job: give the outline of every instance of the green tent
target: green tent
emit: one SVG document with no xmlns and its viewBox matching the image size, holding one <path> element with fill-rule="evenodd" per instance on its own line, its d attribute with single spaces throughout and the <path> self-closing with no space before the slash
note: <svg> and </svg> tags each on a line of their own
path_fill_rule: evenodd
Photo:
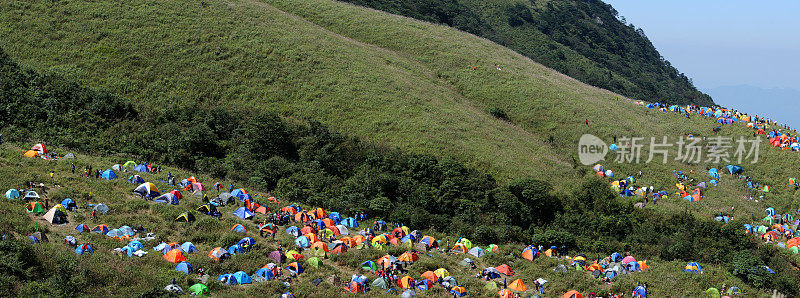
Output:
<svg viewBox="0 0 800 298">
<path fill-rule="evenodd" d="M 792 253 L 798 254 L 799 252 L 800 254 L 800 248 L 799 250 L 797 246 L 795 246 L 789 249 Z"/>
<path fill-rule="evenodd" d="M 707 297 L 718 298 L 722 297 L 718 289 L 712 287 L 705 291 Z"/>
<path fill-rule="evenodd" d="M 362 264 L 362 269 L 365 270 L 369 271 L 373 271 L 377 270 L 377 266 L 376 263 L 370 260 L 363 263 Z"/>
<path fill-rule="evenodd" d="M 766 217 L 762 219 L 762 221 L 767 222 L 771 225 L 774 223 L 774 219 L 770 216 L 766 216 Z"/>
<path fill-rule="evenodd" d="M 137 165 L 136 162 L 132 161 L 127 161 L 127 162 L 123 164 L 123 167 L 127 169 L 133 170 L 133 168 Z"/>
<path fill-rule="evenodd" d="M 385 279 L 381 278 L 377 278 L 372 282 L 371 287 L 376 288 L 384 289 L 384 290 L 388 289 L 388 285 Z"/>
<path fill-rule="evenodd" d="M 485 250 L 487 253 L 500 251 L 498 246 L 494 244 L 489 244 L 491 245 L 488 245 L 486 250 Z"/>
<path fill-rule="evenodd" d="M 195 295 L 199 296 L 203 294 L 208 293 L 209 291 L 206 285 L 198 283 L 190 287 L 188 290 L 189 293 L 193 293 Z"/>
<path fill-rule="evenodd" d="M 43 207 L 40 202 L 32 202 L 28 204 L 27 209 L 28 213 L 44 213 L 45 211 Z"/>
<path fill-rule="evenodd" d="M 492 281 L 488 283 L 484 286 L 484 289 L 488 290 L 493 292 L 498 290 L 498 287 L 496 282 Z"/>
<path fill-rule="evenodd" d="M 321 266 L 322 261 L 316 257 L 312 257 L 306 260 L 307 264 L 315 268 L 319 268 L 320 264 Z"/>
</svg>

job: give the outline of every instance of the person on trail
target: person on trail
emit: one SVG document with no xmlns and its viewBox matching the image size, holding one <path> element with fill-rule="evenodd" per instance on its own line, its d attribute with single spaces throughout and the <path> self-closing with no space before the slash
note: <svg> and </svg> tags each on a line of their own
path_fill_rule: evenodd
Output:
<svg viewBox="0 0 800 298">
<path fill-rule="evenodd" d="M 588 119 L 589 118 L 585 119 L 585 125 L 588 127 L 589 126 Z"/>
<path fill-rule="evenodd" d="M 503 289 L 506 289 L 507 287 L 507 280 L 504 276 L 503 285 Z"/>
<path fill-rule="evenodd" d="M 231 183 L 230 185 L 229 192 L 233 192 L 234 188 L 234 185 Z"/>
<path fill-rule="evenodd" d="M 75 165 L 73 162 L 71 165 L 72 174 L 74 175 L 75 173 Z"/>
<path fill-rule="evenodd" d="M 92 220 L 93 222 L 96 217 L 96 210 L 93 210 L 91 214 L 91 215 Z"/>
</svg>

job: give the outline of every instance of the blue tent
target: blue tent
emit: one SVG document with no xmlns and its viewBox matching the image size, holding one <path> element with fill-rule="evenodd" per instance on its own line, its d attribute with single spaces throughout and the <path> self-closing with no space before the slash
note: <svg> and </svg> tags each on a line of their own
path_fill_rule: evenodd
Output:
<svg viewBox="0 0 800 298">
<path fill-rule="evenodd" d="M 426 290 L 430 289 L 433 285 L 433 284 L 430 280 L 426 279 L 423 279 L 416 282 L 416 285 L 419 290 Z"/>
<path fill-rule="evenodd" d="M 641 271 L 641 268 L 639 263 L 637 262 L 631 262 L 627 264 L 627 270 L 631 272 L 634 272 Z"/>
<path fill-rule="evenodd" d="M 76 255 L 77 254 L 94 253 L 93 248 L 91 244 L 81 244 L 83 245 L 78 245 L 75 250 Z"/>
<path fill-rule="evenodd" d="M 621 194 L 619 195 L 628 196 L 634 196 L 634 194 L 631 190 L 627 189 L 625 189 L 619 193 Z"/>
<path fill-rule="evenodd" d="M 291 235 L 295 237 L 301 236 L 300 235 L 300 231 L 298 227 L 294 226 L 290 226 L 290 227 L 286 229 L 286 233 Z"/>
<path fill-rule="evenodd" d="M 174 269 L 178 271 L 185 272 L 183 273 L 189 274 L 193 273 L 193 269 L 192 265 L 189 262 L 183 261 L 176 265 Z"/>
<path fill-rule="evenodd" d="M 16 189 L 9 189 L 5 194 L 7 199 L 15 199 L 20 197 L 20 194 L 18 190 Z"/>
<path fill-rule="evenodd" d="M 162 243 L 152 248 L 156 251 L 162 252 L 162 254 L 166 254 L 168 252 L 173 248 L 168 245 L 168 244 L 162 242 Z"/>
<path fill-rule="evenodd" d="M 67 209 L 68 210 L 72 210 L 77 208 L 77 204 L 71 199 L 69 198 L 65 198 L 67 199 L 62 200 L 61 205 Z"/>
<path fill-rule="evenodd" d="M 170 193 L 166 193 L 154 199 L 154 202 L 166 204 L 179 205 L 179 200 L 174 194 Z"/>
<path fill-rule="evenodd" d="M 128 257 L 132 257 L 134 252 L 138 251 L 136 250 L 132 247 L 128 246 L 125 247 L 123 247 L 122 250 Z"/>
<path fill-rule="evenodd" d="M 129 178 L 131 183 L 136 184 L 140 184 L 145 182 L 143 178 L 141 176 L 137 175 L 134 175 Z"/>
<path fill-rule="evenodd" d="M 713 179 L 709 181 L 709 184 L 711 184 L 715 186 L 719 185 L 718 184 L 717 180 L 713 180 Z"/>
<path fill-rule="evenodd" d="M 358 223 L 355 218 L 349 217 L 344 219 L 341 222 L 341 224 L 347 227 L 353 228 L 357 228 L 359 226 Z"/>
<path fill-rule="evenodd" d="M 220 276 L 218 279 L 221 283 L 229 285 L 233 285 L 238 284 L 238 283 L 237 279 L 233 277 L 233 274 L 222 274 L 224 275 L 220 275 Z"/>
<path fill-rule="evenodd" d="M 614 252 L 616 253 L 612 253 L 610 256 L 612 262 L 621 262 L 623 259 L 622 255 L 618 253 Z"/>
<path fill-rule="evenodd" d="M 142 243 L 138 241 L 132 241 L 126 246 L 133 248 L 135 252 L 136 251 L 141 250 L 143 247 Z"/>
<path fill-rule="evenodd" d="M 716 177 L 718 173 L 718 170 L 715 168 L 711 168 L 713 169 L 709 169 L 708 172 L 711 177 Z"/>
<path fill-rule="evenodd" d="M 198 252 L 195 246 L 190 242 L 184 242 L 180 247 L 180 248 L 183 252 L 189 254 Z"/>
<path fill-rule="evenodd" d="M 338 224 L 339 223 L 343 220 L 342 216 L 337 212 L 333 212 L 329 214 L 328 217 L 336 223 Z"/>
<path fill-rule="evenodd" d="M 738 173 L 739 173 L 744 170 L 743 169 L 742 167 L 733 165 L 727 165 L 726 167 L 730 173 L 732 175 Z"/>
<path fill-rule="evenodd" d="M 140 164 L 135 167 L 134 168 L 135 171 L 142 172 L 150 172 L 145 164 Z"/>
<path fill-rule="evenodd" d="M 231 245 L 227 250 L 229 254 L 233 255 L 239 253 L 244 253 L 244 249 L 239 245 Z"/>
<path fill-rule="evenodd" d="M 117 174 L 116 176 L 115 172 L 110 169 L 106 169 L 102 174 L 102 178 L 108 180 L 118 179 L 117 178 Z"/>
<path fill-rule="evenodd" d="M 640 285 L 636 287 L 633 292 L 634 297 L 643 297 L 643 298 L 647 297 L 647 289 Z"/>
<path fill-rule="evenodd" d="M 272 271 L 267 268 L 261 268 L 255 272 L 254 275 L 265 279 L 266 280 L 271 280 L 275 278 L 275 277 Z"/>
<path fill-rule="evenodd" d="M 684 271 L 687 272 L 691 272 L 696 274 L 701 272 L 702 270 L 702 268 L 700 264 L 696 262 L 691 262 L 687 264 Z"/>
<path fill-rule="evenodd" d="M 242 219 L 249 219 L 253 217 L 254 215 L 251 211 L 244 207 L 241 207 L 239 208 L 232 213 Z"/>
<path fill-rule="evenodd" d="M 610 269 L 607 269 L 603 271 L 604 276 L 609 279 L 612 279 L 618 275 L 618 272 L 614 270 Z"/>
<path fill-rule="evenodd" d="M 250 237 L 244 237 L 236 244 L 241 245 L 242 245 L 246 243 L 247 244 L 252 247 L 256 243 L 255 239 L 254 239 Z"/>
<path fill-rule="evenodd" d="M 295 239 L 295 243 L 299 246 L 303 248 L 307 248 L 310 247 L 310 243 L 309 239 L 305 236 L 301 236 Z"/>
<path fill-rule="evenodd" d="M 321 230 L 326 228 L 326 225 L 323 220 L 319 219 L 316 219 L 312 221 L 312 222 L 317 224 L 318 228 L 318 230 Z"/>
<path fill-rule="evenodd" d="M 656 108 L 655 105 L 651 104 L 649 104 L 645 106 L 649 109 L 654 109 Z"/>
<path fill-rule="evenodd" d="M 608 146 L 609 150 L 615 151 L 619 149 L 617 145 L 616 144 L 612 144 Z"/>
<path fill-rule="evenodd" d="M 239 284 L 247 284 L 252 283 L 252 279 L 243 271 L 239 271 L 231 275 L 235 278 Z"/>
<path fill-rule="evenodd" d="M 231 192 L 231 196 L 234 197 L 238 198 L 240 202 L 246 201 L 244 200 L 250 197 L 248 194 L 247 195 L 243 189 L 236 189 Z"/>
<path fill-rule="evenodd" d="M 75 229 L 80 233 L 86 232 L 90 232 L 90 228 L 87 225 L 83 224 L 78 224 Z"/>
</svg>

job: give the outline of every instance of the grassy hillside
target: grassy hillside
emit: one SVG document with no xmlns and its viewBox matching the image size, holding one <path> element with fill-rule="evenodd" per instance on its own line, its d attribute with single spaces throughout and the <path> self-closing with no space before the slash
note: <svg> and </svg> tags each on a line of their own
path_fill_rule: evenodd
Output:
<svg viewBox="0 0 800 298">
<path fill-rule="evenodd" d="M 589 1 L 472 1 L 468 0 L 432 1 L 424 0 L 396 1 L 346 0 L 352 3 L 418 19 L 447 25 L 491 40 L 516 51 L 534 60 L 588 84 L 639 99 L 654 99 L 677 104 L 693 103 L 703 105 L 712 105 L 711 97 L 696 89 L 689 78 L 671 65 L 654 47 L 641 29 L 626 23 L 612 6 L 599 0 Z"/>
<path fill-rule="evenodd" d="M 360 268 L 365 260 L 376 260 L 387 253 L 398 256 L 407 249 L 391 246 L 386 252 L 369 248 L 361 250 L 354 248 L 340 255 L 329 254 L 318 269 L 301 262 L 307 269 L 287 288 L 277 280 L 247 285 L 222 285 L 215 280 L 219 275 L 243 270 L 250 275 L 270 261 L 267 255 L 280 245 L 287 250 L 294 247 L 294 238 L 283 232 L 288 226 L 281 227 L 275 241 L 259 236 L 256 225 L 265 217 L 259 213 L 254 221 L 238 219 L 231 212 L 242 205 L 219 207 L 223 214 L 220 221 L 194 211 L 198 221 L 191 223 L 176 222 L 174 218 L 186 211 L 192 211 L 202 204 L 200 198 L 189 198 L 190 192 L 182 191 L 185 197 L 177 207 L 143 200 L 130 192 L 136 186 L 125 182 L 128 173 L 117 173 L 123 178 L 109 181 L 83 177 L 79 174 L 83 167 L 103 168 L 132 158 L 124 155 L 97 157 L 76 152 L 77 159 L 57 161 L 25 158 L 20 154 L 23 147 L 5 145 L 0 151 L 2 187 L 23 187 L 26 181 L 46 183 L 47 192 L 37 189 L 41 196 L 47 195 L 52 204 L 68 197 L 77 201 L 78 211 L 68 213 L 69 224 L 52 226 L 38 215 L 26 213 L 23 201 L 0 199 L 0 212 L 4 219 L 0 224 L 1 233 L 19 240 L 7 240 L 0 242 L 4 250 L 2 267 L 7 274 L 0 281 L 0 291 L 6 295 L 29 296 L 45 295 L 60 296 L 113 296 L 123 293 L 135 296 L 156 294 L 174 279 L 183 289 L 200 282 L 195 275 L 186 275 L 173 269 L 175 265 L 164 260 L 163 254 L 151 249 L 162 242 L 192 242 L 198 249 L 198 254 L 188 254 L 186 258 L 195 268 L 203 267 L 210 276 L 206 284 L 213 296 L 256 295 L 277 295 L 288 290 L 299 296 L 340 295 L 341 286 L 327 281 L 332 275 L 346 282 L 352 274 L 366 274 L 371 282 L 376 276 Z M 508 264 L 517 273 L 512 277 L 507 277 L 508 283 L 518 278 L 524 279 L 532 295 L 532 281 L 537 278 L 548 279 L 546 295 L 558 295 L 572 289 L 584 292 L 627 292 L 639 282 L 651 284 L 650 294 L 657 296 L 694 296 L 710 287 L 719 287 L 723 284 L 738 285 L 747 296 L 762 296 L 766 293 L 750 287 L 721 266 L 704 263 L 705 273 L 698 275 L 682 272 L 686 262 L 662 260 L 631 251 L 638 260 L 646 260 L 651 269 L 617 277 L 612 284 L 601 283 L 585 272 L 556 273 L 551 270 L 559 264 L 569 265 L 569 259 L 540 257 L 533 262 L 519 258 L 523 245 L 518 243 L 502 243 L 498 252 L 479 258 L 470 256 L 478 268 Z M 465 255 L 430 251 L 430 255 L 422 253 L 419 261 L 404 268 L 417 280 L 423 271 L 445 268 L 467 289 L 469 297 L 495 297 L 497 292 L 483 289 L 487 282 L 474 278 L 475 270 L 458 265 Z M 111 249 L 127 246 L 128 240 L 122 241 L 96 233 L 76 233 L 74 226 L 83 222 L 91 228 L 100 223 L 113 227 L 144 225 L 147 232 L 157 234 L 156 240 L 142 242 L 148 254 L 143 257 L 129 257 L 113 253 Z M 236 255 L 222 263 L 215 262 L 206 256 L 211 249 L 218 246 L 227 247 L 248 236 L 256 239 L 257 244 L 251 252 Z M 162 192 L 173 188 L 161 182 L 168 171 L 179 177 L 195 176 L 201 182 L 209 186 L 218 181 L 205 175 L 165 166 L 162 174 L 139 173 L 145 180 L 153 182 Z M 91 243 L 96 250 L 92 255 L 78 255 L 60 239 L 68 235 L 76 236 L 78 243 Z M 276 210 L 294 202 L 283 200 L 279 203 L 267 202 L 265 191 L 249 188 L 249 193 L 257 196 L 255 200 Z M 434 231 L 422 231 L 426 235 L 431 235 L 444 242 L 455 243 L 459 235 Z M 44 232 L 51 241 L 33 245 L 24 238 L 36 231 Z M 92 219 L 89 204 L 106 203 L 111 210 Z M 239 222 L 246 227 L 247 233 L 232 232 L 231 227 Z M 373 288 L 369 297 L 395 297 Z M 431 295 L 446 295 L 444 288 L 437 286 L 427 293 Z M 318 278 L 325 280 L 315 288 L 310 282 Z M 78 174 L 70 174 L 73 162 L 78 168 Z M 61 148 L 49 148 L 61 154 L 69 152 Z M 206 192 L 211 198 L 219 193 L 214 189 Z M 304 251 L 305 259 L 315 256 L 309 251 Z M 48 177 L 51 170 L 55 173 L 53 181 Z M 474 243 L 482 248 L 489 243 Z M 309 210 L 313 205 L 299 204 Z M 289 225 L 303 226 L 293 221 Z M 502 278 L 495 281 L 502 285 Z"/>
</svg>

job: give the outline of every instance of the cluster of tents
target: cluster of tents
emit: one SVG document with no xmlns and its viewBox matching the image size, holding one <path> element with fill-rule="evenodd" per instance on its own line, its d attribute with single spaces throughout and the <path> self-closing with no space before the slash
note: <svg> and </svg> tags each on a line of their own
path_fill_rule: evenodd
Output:
<svg viewBox="0 0 800 298">
<path fill-rule="evenodd" d="M 742 225 L 746 233 L 759 236 L 764 242 L 773 243 L 779 247 L 787 249 L 794 253 L 800 253 L 800 232 L 797 228 L 800 224 L 800 220 L 796 220 L 792 215 L 788 213 L 782 214 L 776 213 L 774 207 L 770 207 L 765 210 L 766 216 L 761 220 L 761 224 L 752 223 Z"/>
<path fill-rule="evenodd" d="M 44 144 L 38 143 L 31 147 L 31 149 L 24 152 L 23 155 L 29 158 L 34 158 L 38 157 L 47 160 L 73 159 L 76 157 L 73 153 L 69 153 L 63 156 L 58 156 L 48 151 Z"/>
<path fill-rule="evenodd" d="M 448 270 L 444 268 L 437 268 L 439 269 L 423 272 L 419 279 L 415 279 L 408 275 L 397 278 L 397 288 L 404 290 L 403 295 L 408 296 L 416 295 L 416 291 L 426 291 L 437 285 L 443 286 L 453 295 L 459 297 L 466 295 L 467 293 L 466 289 L 458 284 L 455 278 L 451 276 Z M 398 257 L 390 255 L 385 255 L 375 261 L 371 260 L 367 260 L 360 265 L 362 269 L 368 271 L 376 271 L 382 269 L 388 269 L 394 264 L 403 264 L 407 265 L 415 263 L 419 260 L 419 256 L 417 252 L 411 251 L 406 251 Z M 356 293 L 361 293 L 365 292 L 368 284 L 373 288 L 391 291 L 395 291 L 386 279 L 380 276 L 369 282 L 366 276 L 360 276 L 354 275 L 349 283 L 344 289 L 345 292 Z M 472 260 L 466 259 L 461 263 L 472 264 Z"/>
<path fill-rule="evenodd" d="M 649 109 L 659 109 L 663 112 L 671 111 L 683 114 L 697 114 L 707 118 L 713 119 L 716 123 L 723 125 L 744 124 L 747 128 L 752 128 L 755 135 L 762 135 L 766 136 L 773 147 L 777 147 L 786 150 L 800 151 L 800 144 L 797 137 L 786 131 L 778 130 L 773 130 L 766 132 L 765 130 L 768 125 L 773 125 L 782 126 L 771 119 L 752 117 L 747 114 L 719 107 L 715 108 L 705 107 L 698 107 L 693 105 L 689 105 L 684 107 L 673 105 L 668 108 L 660 103 L 645 104 L 640 101 L 634 103 L 640 105 L 644 105 Z"/>
<path fill-rule="evenodd" d="M 33 200 L 26 203 L 25 206 L 27 212 L 39 215 L 43 214 L 41 217 L 51 224 L 58 224 L 56 225 L 66 224 L 68 221 L 67 211 L 75 211 L 77 208 L 77 204 L 72 199 L 68 198 L 64 199 L 61 203 L 55 205 L 46 212 L 42 202 L 38 201 L 39 197 L 35 191 L 28 191 L 24 198 L 27 200 Z M 12 199 L 19 198 L 19 192 L 15 189 L 11 189 L 6 192 L 6 197 Z"/>
</svg>

